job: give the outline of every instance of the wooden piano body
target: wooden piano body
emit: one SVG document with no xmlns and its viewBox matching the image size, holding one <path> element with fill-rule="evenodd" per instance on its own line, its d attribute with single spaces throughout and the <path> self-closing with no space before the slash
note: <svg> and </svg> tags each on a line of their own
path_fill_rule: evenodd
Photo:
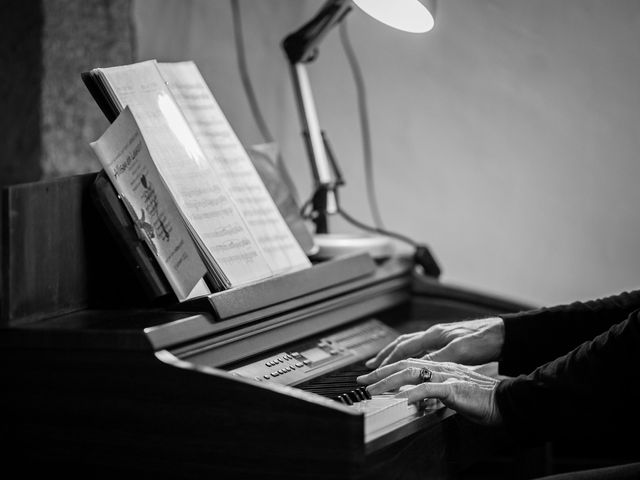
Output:
<svg viewBox="0 0 640 480">
<path fill-rule="evenodd" d="M 443 478 L 457 473 L 502 444 L 501 436 L 468 423 L 447 408 L 435 408 L 378 435 L 365 437 L 365 416 L 331 398 L 305 390 L 307 369 L 293 368 L 286 375 L 254 378 L 235 374 L 249 365 L 279 370 L 273 363 L 284 354 L 308 349 L 329 336 L 360 326 L 382 325 L 394 334 L 418 330 L 438 321 L 484 316 L 528 307 L 513 302 L 454 287 L 416 273 L 407 259 L 395 258 L 375 265 L 368 257 L 357 256 L 314 266 L 307 276 L 281 280 L 279 285 L 255 285 L 240 293 L 224 292 L 205 302 L 182 305 L 141 302 L 144 293 L 87 199 L 94 175 L 84 175 L 6 189 L 2 206 L 2 310 L 4 326 L 0 333 L 2 384 L 3 437 L 7 440 L 6 459 L 26 473 L 50 473 L 55 470 L 92 477 L 120 474 L 178 478 L 365 478 Z M 361 345 L 322 360 L 323 372 L 344 369 L 389 337 L 369 338 L 365 327 Z M 356 273 L 340 280 L 344 268 Z"/>
</svg>

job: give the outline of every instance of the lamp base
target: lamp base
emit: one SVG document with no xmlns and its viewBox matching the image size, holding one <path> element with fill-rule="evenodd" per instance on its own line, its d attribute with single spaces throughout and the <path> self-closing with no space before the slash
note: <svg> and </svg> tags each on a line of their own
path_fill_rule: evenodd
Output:
<svg viewBox="0 0 640 480">
<path fill-rule="evenodd" d="M 330 259 L 342 255 L 366 252 L 370 254 L 374 260 L 383 260 L 390 257 L 394 252 L 392 242 L 385 236 L 365 234 L 336 234 L 329 233 L 325 234 L 314 234 L 314 240 L 318 250 L 314 257 L 323 260 Z"/>
</svg>

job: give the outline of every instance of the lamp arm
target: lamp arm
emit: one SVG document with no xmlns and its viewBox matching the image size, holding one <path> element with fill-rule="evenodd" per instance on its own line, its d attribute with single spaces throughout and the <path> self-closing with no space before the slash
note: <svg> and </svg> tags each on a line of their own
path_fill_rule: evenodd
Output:
<svg viewBox="0 0 640 480">
<path fill-rule="evenodd" d="M 318 45 L 331 29 L 338 25 L 352 8 L 352 0 L 328 0 L 313 18 L 282 41 L 282 47 L 288 59 L 296 97 L 296 101 L 303 127 L 303 134 L 314 177 L 314 189 L 312 218 L 316 225 L 316 233 L 328 233 L 328 216 L 337 213 L 336 187 L 344 183 L 335 159 L 328 149 L 327 141 L 320 126 L 309 79 L 305 64 L 316 59 Z"/>
<path fill-rule="evenodd" d="M 326 141 L 320 126 L 308 76 L 305 65 L 300 63 L 291 66 L 291 73 L 296 96 L 296 100 L 303 129 L 303 137 L 312 169 L 314 181 L 314 218 L 317 233 L 327 233 L 327 216 L 337 212 L 337 206 L 335 196 L 336 178 L 335 159 L 330 158 L 327 149 Z"/>
<path fill-rule="evenodd" d="M 337 25 L 352 8 L 351 0 L 328 0 L 313 18 L 297 30 L 286 37 L 282 42 L 282 46 L 291 65 L 298 63 L 306 63 L 312 61 L 316 55 L 316 47 L 331 29 Z"/>
</svg>

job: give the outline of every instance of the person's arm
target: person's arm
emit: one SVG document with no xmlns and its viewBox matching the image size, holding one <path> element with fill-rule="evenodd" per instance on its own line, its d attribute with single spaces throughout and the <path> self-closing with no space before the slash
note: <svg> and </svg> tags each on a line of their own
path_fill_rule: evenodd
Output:
<svg viewBox="0 0 640 480">
<path fill-rule="evenodd" d="M 604 435 L 637 428 L 640 423 L 638 408 L 640 404 L 640 310 L 635 310 L 624 320 L 590 341 L 585 342 L 567 354 L 534 370 L 531 374 L 502 380 L 496 387 L 495 400 L 504 425 L 516 436 L 528 443 L 550 440 L 574 435 Z"/>
<path fill-rule="evenodd" d="M 595 300 L 507 314 L 496 317 L 436 324 L 424 331 L 402 335 L 386 346 L 373 358 L 366 363 L 368 367 L 374 369 L 411 357 L 419 357 L 436 361 L 446 361 L 474 365 L 500 360 L 500 373 L 509 376 L 530 372 L 536 367 L 560 356 L 586 340 L 594 337 L 616 323 L 620 322 L 633 310 L 640 307 L 640 290 Z"/>
<path fill-rule="evenodd" d="M 530 372 L 535 368 L 560 356 L 584 342 L 605 331 L 613 325 L 622 321 L 634 310 L 640 308 L 640 290 L 637 290 L 586 302 L 579 302 L 500 316 L 504 322 L 504 341 L 500 358 L 500 374 L 511 376 Z"/>
</svg>

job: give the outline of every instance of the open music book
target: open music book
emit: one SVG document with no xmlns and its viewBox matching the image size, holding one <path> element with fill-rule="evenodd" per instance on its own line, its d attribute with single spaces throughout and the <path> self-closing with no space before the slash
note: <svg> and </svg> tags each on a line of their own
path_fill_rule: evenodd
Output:
<svg viewBox="0 0 640 480">
<path fill-rule="evenodd" d="M 193 62 L 161 63 L 152 60 L 123 66 L 96 69 L 83 73 L 83 80 L 112 125 L 102 137 L 91 145 L 108 175 L 136 223 L 147 221 L 147 240 L 180 300 L 203 294 L 202 282 L 194 282 L 194 278 L 206 270 L 209 289 L 218 291 L 255 282 L 280 274 L 310 267 L 311 263 L 293 234 L 196 66 Z M 180 238 L 180 253 L 172 249 L 173 257 L 189 258 L 188 265 L 170 265 L 171 259 L 157 253 L 160 244 L 175 235 Z M 193 252 L 197 252 L 205 268 L 201 267 Z M 165 230 L 168 224 L 173 230 L 169 236 Z"/>
</svg>

